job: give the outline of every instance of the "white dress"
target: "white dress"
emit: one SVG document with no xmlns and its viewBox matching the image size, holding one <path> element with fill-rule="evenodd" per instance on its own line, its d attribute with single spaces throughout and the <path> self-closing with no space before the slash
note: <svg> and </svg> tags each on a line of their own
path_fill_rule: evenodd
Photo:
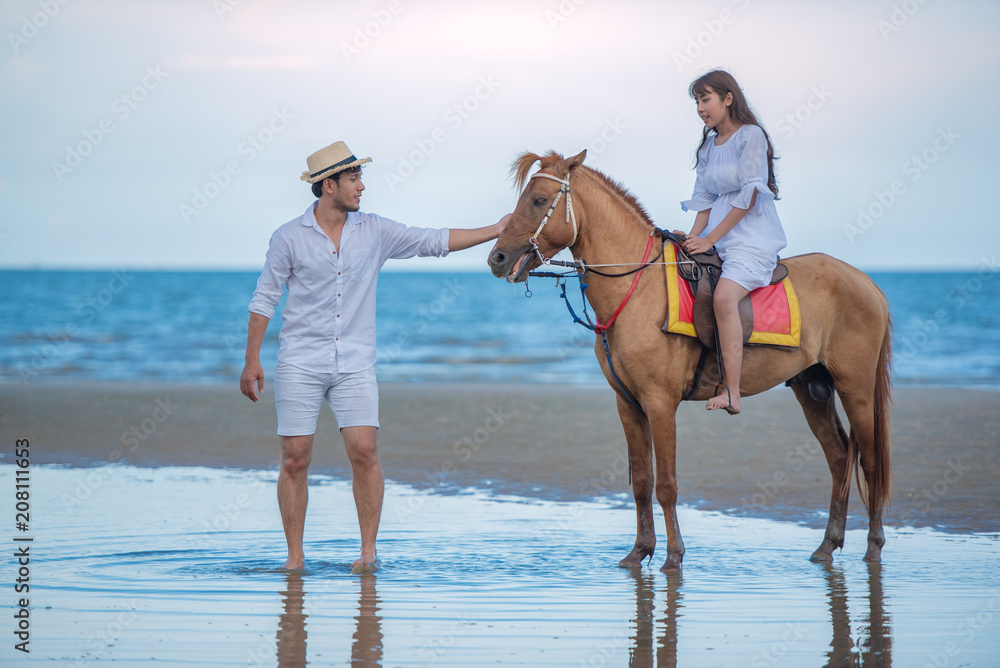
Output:
<svg viewBox="0 0 1000 668">
<path fill-rule="evenodd" d="M 748 209 L 755 189 L 757 201 L 736 226 L 717 242 L 716 247 L 723 262 L 722 276 L 732 280 L 748 290 L 767 285 L 777 262 L 777 254 L 788 244 L 774 204 L 774 197 L 768 187 L 767 143 L 762 129 L 758 125 L 746 124 L 737 129 L 724 144 L 716 146 L 711 134 L 700 151 L 695 186 L 692 199 L 680 203 L 684 211 L 700 211 L 711 209 L 707 226 L 701 236 L 706 236 L 721 223 L 732 208 Z"/>
</svg>

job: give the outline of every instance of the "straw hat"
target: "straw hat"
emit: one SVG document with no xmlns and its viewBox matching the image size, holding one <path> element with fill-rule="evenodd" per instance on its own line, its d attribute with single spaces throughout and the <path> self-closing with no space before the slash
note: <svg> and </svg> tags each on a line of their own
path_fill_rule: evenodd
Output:
<svg viewBox="0 0 1000 668">
<path fill-rule="evenodd" d="M 307 164 L 308 170 L 302 173 L 301 180 L 311 183 L 316 183 L 341 171 L 370 162 L 372 158 L 357 159 L 343 141 L 338 141 L 314 153 L 307 158 Z"/>
</svg>

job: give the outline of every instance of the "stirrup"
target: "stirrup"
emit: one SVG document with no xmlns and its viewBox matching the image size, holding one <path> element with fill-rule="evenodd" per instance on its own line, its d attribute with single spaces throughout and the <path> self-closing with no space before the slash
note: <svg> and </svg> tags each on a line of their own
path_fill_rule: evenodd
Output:
<svg viewBox="0 0 1000 668">
<path fill-rule="evenodd" d="M 722 407 L 729 415 L 737 415 L 741 412 L 732 408 L 731 394 L 730 389 L 728 385 L 725 381 L 721 381 L 722 385 L 726 388 L 728 404 Z"/>
</svg>

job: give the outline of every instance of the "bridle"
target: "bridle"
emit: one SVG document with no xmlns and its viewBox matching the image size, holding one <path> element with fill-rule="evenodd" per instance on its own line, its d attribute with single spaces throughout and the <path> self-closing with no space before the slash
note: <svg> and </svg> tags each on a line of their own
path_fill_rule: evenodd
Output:
<svg viewBox="0 0 1000 668">
<path fill-rule="evenodd" d="M 578 227 L 573 207 L 570 186 L 570 176 L 569 172 L 564 180 L 549 174 L 538 172 L 530 178 L 546 178 L 560 183 L 560 188 L 547 212 L 543 217 L 534 234 L 529 238 L 529 242 L 541 262 L 546 265 L 550 264 L 552 258 L 544 258 L 540 252 L 538 238 L 564 194 L 566 198 L 566 222 L 573 225 L 573 236 L 567 247 L 572 247 L 576 242 L 578 235 Z"/>
</svg>

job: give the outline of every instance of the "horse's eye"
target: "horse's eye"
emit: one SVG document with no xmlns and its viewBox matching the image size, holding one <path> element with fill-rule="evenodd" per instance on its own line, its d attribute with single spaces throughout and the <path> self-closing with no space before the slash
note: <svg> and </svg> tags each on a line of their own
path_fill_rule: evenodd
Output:
<svg viewBox="0 0 1000 668">
<path fill-rule="evenodd" d="M 541 206 L 546 203 L 547 199 L 543 197 L 539 197 L 534 200 L 534 205 L 537 206 Z"/>
</svg>

